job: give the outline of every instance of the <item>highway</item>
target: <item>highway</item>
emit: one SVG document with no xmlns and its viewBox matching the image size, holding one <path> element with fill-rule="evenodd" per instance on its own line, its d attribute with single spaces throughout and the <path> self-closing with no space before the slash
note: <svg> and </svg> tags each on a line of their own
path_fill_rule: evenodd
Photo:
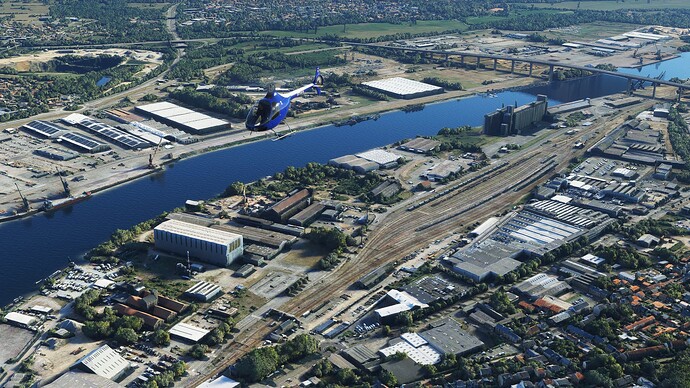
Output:
<svg viewBox="0 0 690 388">
<path fill-rule="evenodd" d="M 632 80 L 640 81 L 658 85 L 665 85 L 674 87 L 683 90 L 690 88 L 689 86 L 684 84 L 631 74 L 628 74 L 575 64 L 520 57 L 489 54 L 465 51 L 453 51 L 433 50 L 405 47 L 397 47 L 363 43 L 347 42 L 342 43 L 357 47 L 365 47 L 392 50 L 393 51 L 406 51 L 432 55 L 469 57 L 481 59 L 487 59 L 504 61 L 519 62 L 549 67 L 552 70 L 556 67 L 573 69 L 595 73 L 620 77 Z"/>
</svg>

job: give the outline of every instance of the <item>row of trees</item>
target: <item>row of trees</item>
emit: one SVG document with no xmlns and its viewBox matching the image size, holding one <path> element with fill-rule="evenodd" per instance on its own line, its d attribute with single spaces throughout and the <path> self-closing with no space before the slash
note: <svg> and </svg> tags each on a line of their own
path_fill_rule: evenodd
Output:
<svg viewBox="0 0 690 388">
<path fill-rule="evenodd" d="M 239 360 L 235 365 L 233 369 L 236 376 L 249 383 L 257 382 L 262 380 L 281 365 L 290 362 L 296 361 L 309 355 L 318 352 L 318 342 L 312 336 L 305 334 L 301 334 L 279 346 L 258 348 L 253 350 Z"/>
<path fill-rule="evenodd" d="M 442 87 L 449 90 L 462 90 L 463 88 L 461 82 L 453 82 L 437 77 L 425 77 L 422 82 L 437 86 Z"/>
</svg>

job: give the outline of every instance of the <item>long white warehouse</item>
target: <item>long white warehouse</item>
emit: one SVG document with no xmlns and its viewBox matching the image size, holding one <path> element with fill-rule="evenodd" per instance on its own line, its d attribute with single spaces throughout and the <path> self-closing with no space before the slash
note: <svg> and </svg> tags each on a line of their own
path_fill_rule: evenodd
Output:
<svg viewBox="0 0 690 388">
<path fill-rule="evenodd" d="M 156 248 L 184 256 L 189 252 L 190 257 L 209 263 L 223 267 L 227 266 L 243 254 L 243 240 L 242 235 L 176 220 L 168 220 L 154 228 L 154 239 Z"/>
</svg>

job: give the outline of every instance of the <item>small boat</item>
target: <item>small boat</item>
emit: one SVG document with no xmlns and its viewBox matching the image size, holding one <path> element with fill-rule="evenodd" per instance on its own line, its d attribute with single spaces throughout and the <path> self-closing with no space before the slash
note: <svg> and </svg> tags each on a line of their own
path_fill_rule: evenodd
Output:
<svg viewBox="0 0 690 388">
<path fill-rule="evenodd" d="M 290 131 L 290 132 L 283 134 L 273 139 L 272 141 L 276 141 L 281 140 L 285 138 L 289 137 L 296 131 Z"/>
</svg>

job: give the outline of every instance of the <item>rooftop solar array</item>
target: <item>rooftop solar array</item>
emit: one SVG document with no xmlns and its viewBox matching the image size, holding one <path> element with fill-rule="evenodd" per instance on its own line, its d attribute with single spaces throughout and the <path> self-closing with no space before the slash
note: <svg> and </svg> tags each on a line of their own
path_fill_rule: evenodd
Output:
<svg viewBox="0 0 690 388">
<path fill-rule="evenodd" d="M 68 132 L 61 135 L 59 139 L 70 143 L 76 146 L 89 152 L 97 152 L 104 151 L 110 148 L 108 145 L 97 142 L 97 141 L 86 136 L 75 133 Z"/>
<path fill-rule="evenodd" d="M 56 138 L 66 131 L 58 126 L 49 122 L 38 120 L 36 120 L 24 125 L 23 124 L 23 128 L 39 134 L 39 135 L 50 138 Z"/>
<path fill-rule="evenodd" d="M 79 125 L 89 130 L 90 131 L 107 138 L 121 146 L 132 149 L 139 148 L 145 148 L 150 147 L 151 143 L 117 128 L 111 126 L 94 120 L 89 118 L 85 118 L 79 122 Z"/>
<path fill-rule="evenodd" d="M 167 102 L 160 102 L 136 107 L 137 109 L 150 115 L 179 125 L 185 128 L 195 131 L 202 131 L 223 126 L 230 126 L 229 122 L 209 116 L 205 114 Z"/>
</svg>

